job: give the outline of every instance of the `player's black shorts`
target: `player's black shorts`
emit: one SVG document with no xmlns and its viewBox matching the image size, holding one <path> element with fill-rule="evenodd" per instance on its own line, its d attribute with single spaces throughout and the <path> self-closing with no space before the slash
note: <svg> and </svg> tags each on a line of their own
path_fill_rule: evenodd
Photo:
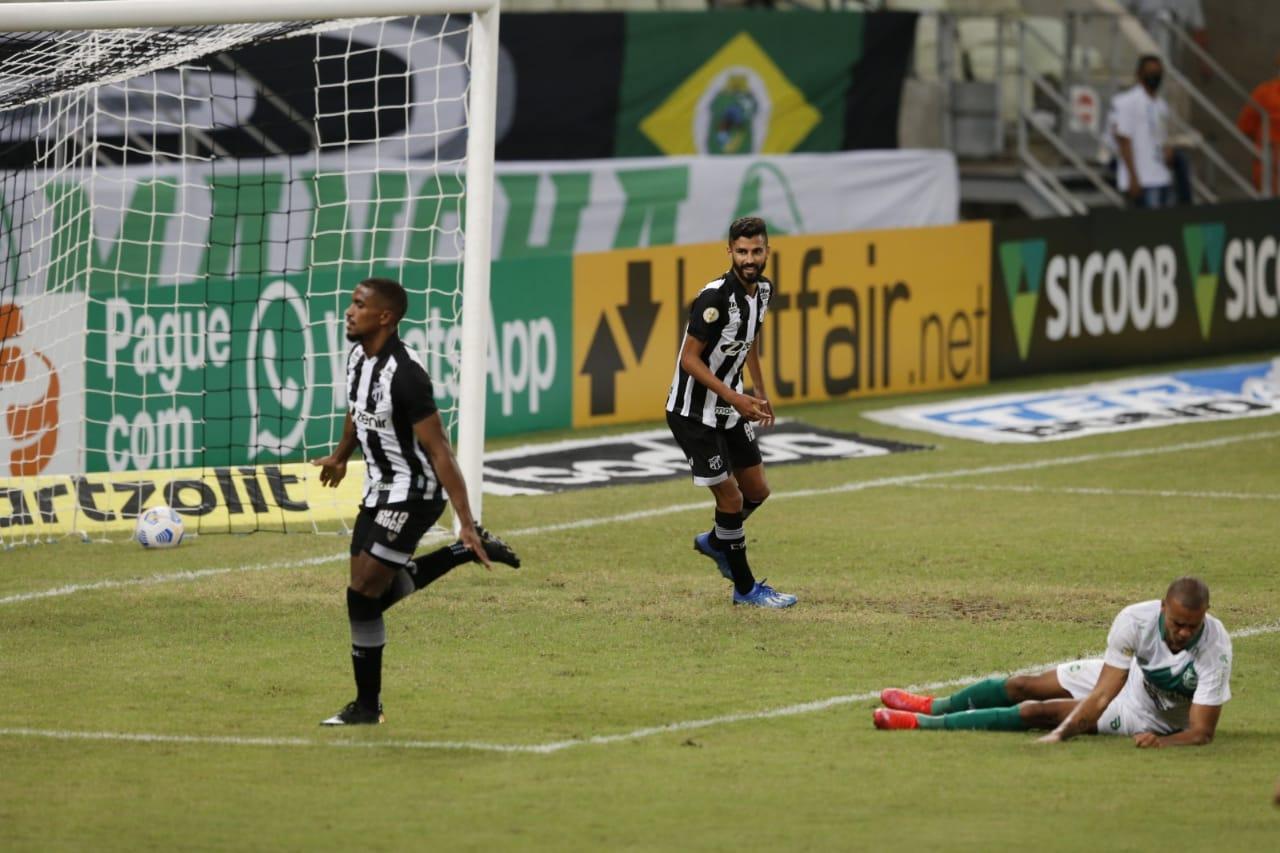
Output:
<svg viewBox="0 0 1280 853">
<path fill-rule="evenodd" d="M 446 502 L 442 500 L 428 500 L 386 504 L 381 507 L 361 507 L 354 526 L 350 549 L 352 557 L 364 550 L 392 569 L 397 569 L 408 563 L 422 537 L 442 515 Z"/>
<path fill-rule="evenodd" d="M 695 485 L 713 486 L 727 479 L 732 471 L 750 467 L 763 462 L 756 440 L 754 424 L 741 419 L 736 426 L 727 430 L 718 429 L 668 411 L 667 421 L 673 435 L 689 462 Z"/>
</svg>

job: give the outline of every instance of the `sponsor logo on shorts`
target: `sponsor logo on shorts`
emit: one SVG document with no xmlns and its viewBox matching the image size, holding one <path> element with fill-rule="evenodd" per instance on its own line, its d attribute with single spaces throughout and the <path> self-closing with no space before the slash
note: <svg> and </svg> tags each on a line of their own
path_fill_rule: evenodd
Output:
<svg viewBox="0 0 1280 853">
<path fill-rule="evenodd" d="M 383 528 L 393 535 L 388 538 L 392 539 L 401 532 L 403 526 L 408 519 L 409 513 L 406 511 L 384 510 L 379 511 L 375 517 L 375 524 Z"/>
<path fill-rule="evenodd" d="M 744 425 L 744 433 L 748 441 L 755 441 L 755 429 L 754 424 L 750 422 L 746 422 Z"/>
<path fill-rule="evenodd" d="M 1119 716 L 1117 716 L 1110 722 L 1109 727 L 1114 731 L 1118 731 L 1121 724 L 1121 720 Z"/>
</svg>

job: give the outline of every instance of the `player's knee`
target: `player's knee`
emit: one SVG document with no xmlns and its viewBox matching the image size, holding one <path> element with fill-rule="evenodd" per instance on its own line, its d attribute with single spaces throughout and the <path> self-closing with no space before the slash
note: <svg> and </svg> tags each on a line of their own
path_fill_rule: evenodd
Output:
<svg viewBox="0 0 1280 853">
<path fill-rule="evenodd" d="M 743 508 L 743 494 L 731 478 L 712 488 L 715 498 L 717 511 L 732 513 L 740 513 Z"/>
<path fill-rule="evenodd" d="M 1031 699 L 1037 698 L 1033 694 L 1030 676 L 1014 676 L 1006 680 L 1005 685 L 1005 690 L 1010 700 L 1017 702 L 1022 702 Z"/>
<path fill-rule="evenodd" d="M 1024 724 L 1031 728 L 1042 729 L 1051 729 L 1056 727 L 1059 721 L 1055 713 L 1055 709 L 1049 707 L 1050 703 L 1034 701 L 1023 701 L 1018 706 L 1020 716 Z"/>
<path fill-rule="evenodd" d="M 721 512 L 732 513 L 741 513 L 743 508 L 743 498 L 741 494 L 735 490 L 732 494 L 723 494 L 717 493 L 716 498 L 716 509 Z"/>
</svg>

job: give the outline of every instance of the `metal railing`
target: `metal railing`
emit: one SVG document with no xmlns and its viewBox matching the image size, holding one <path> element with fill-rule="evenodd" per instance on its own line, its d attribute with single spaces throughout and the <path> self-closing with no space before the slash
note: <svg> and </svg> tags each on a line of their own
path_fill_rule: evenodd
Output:
<svg viewBox="0 0 1280 853">
<path fill-rule="evenodd" d="M 1253 197 L 1266 197 L 1272 195 L 1273 185 L 1271 178 L 1275 165 L 1270 154 L 1270 117 L 1268 111 L 1206 51 L 1179 26 L 1167 11 L 1161 13 L 1157 20 L 1159 25 L 1185 50 L 1189 51 L 1198 61 L 1202 63 L 1244 103 L 1253 107 L 1261 116 L 1260 140 L 1256 143 L 1243 134 L 1232 120 L 1226 116 L 1166 57 L 1165 70 L 1215 122 L 1227 131 L 1228 136 L 1246 148 L 1261 164 L 1261 187 L 1250 193 Z M 1223 159 L 1215 149 L 1208 147 L 1204 151 L 1216 165 L 1222 165 Z M 1229 168 L 1228 173 L 1234 180 L 1238 173 Z M 1249 185 L 1245 185 L 1246 191 L 1256 189 Z"/>
<path fill-rule="evenodd" d="M 989 147 L 994 157 L 1012 157 L 1023 166 L 1026 183 L 1056 211 L 1085 212 L 1090 203 L 1123 206 L 1126 202 L 1093 152 L 1114 152 L 1101 103 L 1132 83 L 1132 67 L 1127 58 L 1116 59 L 1120 48 L 1134 57 L 1145 51 L 1125 38 L 1120 24 L 1128 17 L 1097 10 L 1070 8 L 1053 17 L 1062 23 L 1061 39 L 1052 38 L 1039 30 L 1036 22 L 1049 16 L 1028 17 L 1015 13 L 922 12 L 936 23 L 935 65 L 940 84 L 941 145 L 957 151 L 955 88 L 972 70 L 960 38 L 961 22 L 985 20 L 995 32 L 993 74 L 986 83 L 994 87 L 997 116 L 990 126 Z M 1261 190 L 1213 143 L 1172 110 L 1169 129 L 1181 138 L 1180 148 L 1198 158 L 1220 178 L 1219 186 L 1250 199 L 1271 195 L 1271 164 L 1268 157 L 1269 119 L 1262 107 L 1210 56 L 1182 30 L 1169 23 L 1173 36 L 1229 86 L 1242 103 L 1251 103 L 1263 118 L 1263 142 L 1255 144 L 1171 61 L 1165 62 L 1167 78 L 1225 132 L 1230 144 L 1240 145 L 1263 163 L 1264 177 Z M 1096 93 L 1097 120 L 1093 126 L 1074 126 L 1070 93 L 1076 84 L 1087 85 Z M 1215 202 L 1221 193 L 1197 172 L 1190 175 L 1194 199 Z M 1007 146 L 1007 125 L 1012 123 L 1015 135 L 1013 148 Z M 1008 86 L 1017 86 L 1012 106 L 1005 104 Z M 1033 46 L 1045 65 L 1038 68 L 1029 55 Z M 1082 199 L 1079 187 L 1088 187 Z"/>
<path fill-rule="evenodd" d="M 1016 24 L 1018 32 L 1018 60 L 1019 101 L 1017 122 L 1018 134 L 1018 156 L 1021 161 L 1038 174 L 1051 173 L 1046 164 L 1039 160 L 1030 143 L 1030 130 L 1034 130 L 1109 202 L 1116 206 L 1124 206 L 1124 200 L 1099 170 L 1085 162 L 1083 157 L 1058 133 L 1050 126 L 1037 120 L 1028 101 L 1034 102 L 1034 94 L 1038 92 L 1059 108 L 1059 116 L 1063 117 L 1070 113 L 1070 105 L 1065 97 L 1051 86 L 1042 75 L 1030 69 L 1027 59 L 1027 39 L 1030 35 L 1053 54 L 1057 52 L 1054 45 L 1025 20 L 1018 20 Z M 1078 213 L 1087 212 L 1087 207 L 1056 178 L 1050 183 Z M 1099 145 L 1105 144 L 1101 134 L 1093 134 Z M 1064 72 L 1063 88 L 1072 75 Z M 1070 68 L 1071 63 L 1068 57 L 1063 69 Z M 1067 42 L 1069 48 L 1073 40 L 1069 38 Z"/>
</svg>

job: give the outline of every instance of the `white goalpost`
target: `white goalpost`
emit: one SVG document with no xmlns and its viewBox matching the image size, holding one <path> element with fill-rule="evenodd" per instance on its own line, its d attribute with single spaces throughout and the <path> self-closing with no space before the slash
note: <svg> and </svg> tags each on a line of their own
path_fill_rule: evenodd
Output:
<svg viewBox="0 0 1280 853">
<path fill-rule="evenodd" d="M 401 335 L 422 354 L 455 445 L 474 514 L 481 514 L 490 310 L 489 296 L 498 57 L 498 1 L 490 0 L 78 0 L 66 3 L 0 3 L 0 547 L 61 537 L 124 538 L 143 507 L 164 503 L 179 509 L 192 531 L 345 530 L 355 511 L 363 472 L 355 463 L 340 491 L 320 489 L 307 464 L 337 442 L 346 408 L 342 316 L 355 283 L 371 275 L 397 278 L 411 295 Z"/>
</svg>

